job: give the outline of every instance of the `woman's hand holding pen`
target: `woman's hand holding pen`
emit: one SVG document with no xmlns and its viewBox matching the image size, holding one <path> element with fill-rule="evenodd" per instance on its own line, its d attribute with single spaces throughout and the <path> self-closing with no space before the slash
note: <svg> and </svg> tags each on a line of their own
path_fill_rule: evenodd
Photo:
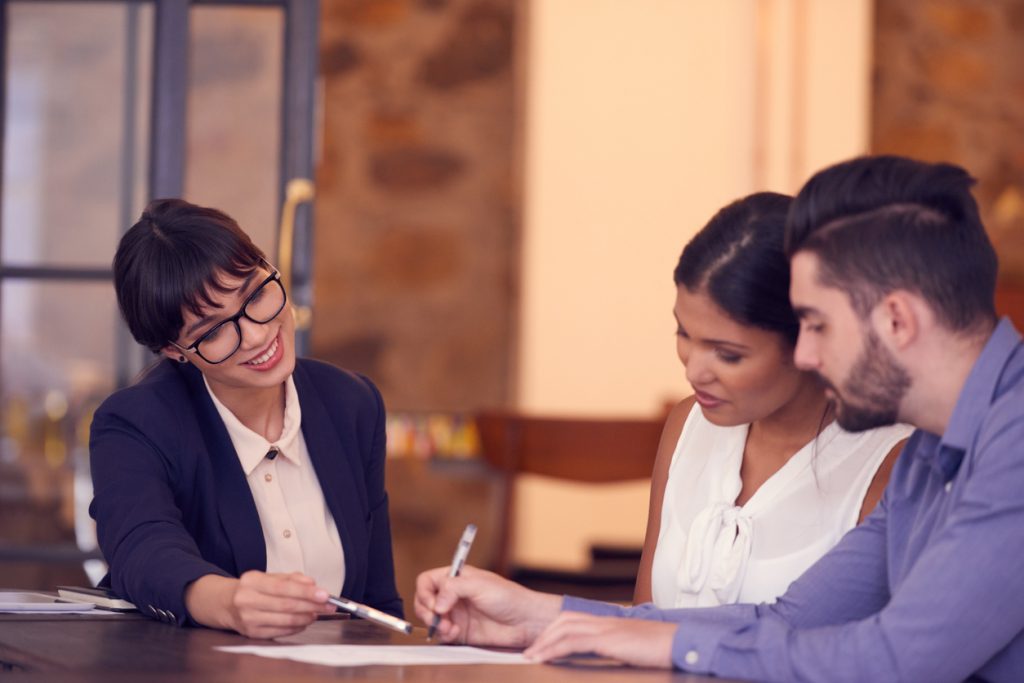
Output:
<svg viewBox="0 0 1024 683">
<path fill-rule="evenodd" d="M 207 626 L 230 629 L 251 638 L 273 638 L 298 633 L 314 622 L 319 614 L 335 613 L 335 607 L 327 603 L 328 593 L 316 585 L 313 579 L 299 573 L 284 574 L 249 571 L 237 579 L 210 574 L 202 577 L 188 586 L 185 595 L 186 606 L 195 620 Z"/>
<path fill-rule="evenodd" d="M 442 642 L 511 647 L 527 647 L 560 612 L 562 597 L 532 591 L 492 573 L 466 565 L 458 577 L 449 577 L 449 566 L 422 572 L 417 579 L 414 611 L 424 623 L 431 624 L 436 613 L 441 617 L 436 634 Z"/>
</svg>

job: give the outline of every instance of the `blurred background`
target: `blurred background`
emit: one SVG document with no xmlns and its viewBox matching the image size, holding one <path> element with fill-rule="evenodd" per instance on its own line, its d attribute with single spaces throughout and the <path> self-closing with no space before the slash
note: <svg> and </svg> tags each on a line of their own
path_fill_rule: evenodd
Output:
<svg viewBox="0 0 1024 683">
<path fill-rule="evenodd" d="M 647 514 L 648 473 L 664 411 L 689 392 L 674 349 L 672 269 L 683 245 L 723 203 L 757 190 L 795 192 L 812 171 L 862 153 L 895 153 L 962 164 L 978 178 L 977 196 L 1002 262 L 999 306 L 1024 324 L 1024 1 L 1018 0 L 489 0 L 4 0 L 2 6 L 2 166 L 0 204 L 0 586 L 39 588 L 97 580 L 104 571 L 89 518 L 88 428 L 97 403 L 153 360 L 128 337 L 117 312 L 108 269 L 117 241 L 151 197 L 178 196 L 228 211 L 273 259 L 286 241 L 293 250 L 291 297 L 302 309 L 304 353 L 367 374 L 380 386 L 389 409 L 389 482 L 399 588 L 408 597 L 416 571 L 447 562 L 465 522 L 482 527 L 470 561 L 511 573 L 531 566 L 558 578 L 630 587 Z M 311 179 L 316 198 L 285 206 L 288 181 Z"/>
</svg>

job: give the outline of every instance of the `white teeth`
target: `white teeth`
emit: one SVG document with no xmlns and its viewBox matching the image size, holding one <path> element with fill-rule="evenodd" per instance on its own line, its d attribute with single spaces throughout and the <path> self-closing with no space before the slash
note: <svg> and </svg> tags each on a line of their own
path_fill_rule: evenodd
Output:
<svg viewBox="0 0 1024 683">
<path fill-rule="evenodd" d="M 275 338 L 274 342 L 271 346 L 264 354 L 256 358 L 246 362 L 246 364 L 255 365 L 259 365 L 266 362 L 273 357 L 277 350 L 278 346 L 278 342 Z"/>
</svg>

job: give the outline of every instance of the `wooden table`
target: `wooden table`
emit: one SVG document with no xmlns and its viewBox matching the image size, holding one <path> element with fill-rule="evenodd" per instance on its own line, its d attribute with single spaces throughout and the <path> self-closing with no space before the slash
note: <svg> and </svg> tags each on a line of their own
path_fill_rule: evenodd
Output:
<svg viewBox="0 0 1024 683">
<path fill-rule="evenodd" d="M 671 672 L 635 669 L 596 661 L 573 664 L 522 666 L 479 665 L 328 667 L 256 656 L 225 653 L 212 649 L 221 645 L 269 644 L 269 641 L 252 641 L 233 633 L 197 628 L 179 628 L 137 616 L 98 616 L 0 615 L 0 674 L 15 672 L 14 678 L 83 681 L 196 681 L 266 683 L 278 681 L 290 683 L 327 679 L 467 683 L 478 682 L 529 681 L 533 683 L 615 683 L 722 682 L 722 680 Z M 302 633 L 279 641 L 284 643 L 423 644 L 425 629 L 417 628 L 412 636 L 392 633 L 362 620 L 329 619 L 319 621 Z"/>
</svg>

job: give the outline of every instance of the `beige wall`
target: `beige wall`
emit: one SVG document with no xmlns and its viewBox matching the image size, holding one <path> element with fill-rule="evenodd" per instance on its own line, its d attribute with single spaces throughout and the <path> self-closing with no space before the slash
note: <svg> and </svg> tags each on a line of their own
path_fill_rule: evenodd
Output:
<svg viewBox="0 0 1024 683">
<path fill-rule="evenodd" d="M 536 0 L 530 4 L 527 57 L 525 188 L 518 406 L 528 412 L 597 415 L 651 415 L 667 400 L 685 397 L 688 388 L 674 350 L 671 273 L 681 248 L 718 208 L 733 199 L 761 188 L 790 192 L 815 168 L 865 151 L 868 107 L 870 2 L 863 0 L 723 0 L 708 3 L 666 0 Z M 628 484 L 579 497 L 577 490 L 530 481 L 522 487 L 517 557 L 530 564 L 579 565 L 590 541 L 639 542 L 646 521 L 647 483 Z"/>
<path fill-rule="evenodd" d="M 753 47 L 749 40 L 722 40 L 723 35 L 752 32 L 751 16 L 734 3 L 689 3 L 670 0 L 565 0 L 532 3 L 528 50 L 522 322 L 519 388 L 519 405 L 527 411 L 651 415 L 665 398 L 683 394 L 683 374 L 674 353 L 671 273 L 680 248 L 718 206 L 750 188 L 749 152 L 753 133 L 747 114 L 751 108 Z"/>
</svg>

